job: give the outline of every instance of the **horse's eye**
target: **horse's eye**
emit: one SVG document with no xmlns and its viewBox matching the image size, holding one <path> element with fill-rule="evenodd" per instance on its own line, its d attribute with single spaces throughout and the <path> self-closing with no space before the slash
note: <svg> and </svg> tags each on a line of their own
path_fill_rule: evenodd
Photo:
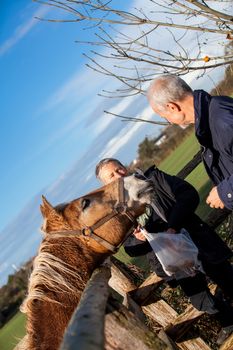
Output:
<svg viewBox="0 0 233 350">
<path fill-rule="evenodd" d="M 87 208 L 89 207 L 87 206 L 89 206 L 91 201 L 88 199 L 84 199 L 86 198 L 82 199 L 81 206 L 83 211 L 84 210 Z"/>
</svg>

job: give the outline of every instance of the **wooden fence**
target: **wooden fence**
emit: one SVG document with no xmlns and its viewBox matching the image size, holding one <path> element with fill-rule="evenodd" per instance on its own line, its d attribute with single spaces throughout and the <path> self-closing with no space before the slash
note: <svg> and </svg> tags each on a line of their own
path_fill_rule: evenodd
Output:
<svg viewBox="0 0 233 350">
<path fill-rule="evenodd" d="M 60 350 L 137 350 L 149 350 L 153 349 L 160 350 L 173 350 L 177 349 L 186 350 L 212 350 L 201 337 L 197 336 L 190 339 L 181 341 L 182 337 L 199 318 L 204 313 L 197 310 L 190 304 L 180 316 L 164 299 L 153 300 L 153 295 L 156 290 L 164 281 L 153 272 L 138 288 L 133 281 L 135 277 L 126 266 L 113 257 L 111 259 L 111 266 L 104 266 L 97 269 L 93 274 L 85 289 L 79 305 L 71 320 L 62 344 Z M 214 229 L 227 218 L 231 212 L 228 210 L 218 210 L 214 209 L 206 220 Z M 186 178 L 189 173 L 201 162 L 201 155 L 199 151 L 194 157 L 177 175 L 182 178 Z M 145 321 L 151 320 L 156 322 L 160 328 L 159 332 L 152 332 L 146 325 Z M 223 350 L 233 350 L 233 336 L 232 334 L 220 349 Z M 214 284 L 210 288 L 214 290 Z"/>
</svg>

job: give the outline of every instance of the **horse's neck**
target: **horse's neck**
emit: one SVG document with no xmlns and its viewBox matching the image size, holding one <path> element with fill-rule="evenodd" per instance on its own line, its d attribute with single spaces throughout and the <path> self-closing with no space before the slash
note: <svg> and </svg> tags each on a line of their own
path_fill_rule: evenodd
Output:
<svg viewBox="0 0 233 350">
<path fill-rule="evenodd" d="M 78 243 L 71 239 L 63 241 L 59 239 L 50 244 L 44 242 L 41 247 L 40 252 L 35 261 L 34 269 L 31 278 L 28 300 L 26 308 L 28 313 L 27 330 L 29 337 L 29 349 L 52 350 L 58 349 L 66 327 L 74 310 L 79 302 L 82 292 L 92 272 L 100 262 L 101 256 L 88 250 L 84 245 Z"/>
</svg>

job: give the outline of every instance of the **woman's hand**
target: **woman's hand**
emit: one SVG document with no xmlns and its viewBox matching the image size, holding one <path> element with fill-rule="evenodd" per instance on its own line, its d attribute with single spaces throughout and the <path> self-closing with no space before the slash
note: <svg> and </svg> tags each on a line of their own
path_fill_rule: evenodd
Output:
<svg viewBox="0 0 233 350">
<path fill-rule="evenodd" d="M 146 241 L 146 239 L 144 235 L 141 231 L 141 227 L 139 224 L 135 230 L 134 230 L 133 234 L 137 239 L 142 241 Z"/>
</svg>

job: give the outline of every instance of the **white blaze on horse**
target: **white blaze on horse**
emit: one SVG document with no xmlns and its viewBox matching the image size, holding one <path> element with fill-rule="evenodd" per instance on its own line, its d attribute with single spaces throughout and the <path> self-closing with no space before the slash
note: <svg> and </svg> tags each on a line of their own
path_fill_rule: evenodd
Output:
<svg viewBox="0 0 233 350">
<path fill-rule="evenodd" d="M 93 192 L 71 202 L 53 207 L 43 196 L 43 203 L 40 208 L 44 219 L 42 229 L 44 233 L 44 238 L 40 246 L 38 254 L 34 261 L 33 271 L 30 277 L 27 297 L 20 309 L 27 314 L 26 335 L 16 349 L 33 350 L 57 350 L 60 344 L 69 321 L 80 299 L 83 290 L 94 269 L 109 255 L 116 251 L 118 246 L 122 243 L 128 232 L 135 223 L 135 219 L 144 212 L 146 202 L 150 202 L 153 190 L 151 183 L 131 176 L 118 180 Z"/>
</svg>

